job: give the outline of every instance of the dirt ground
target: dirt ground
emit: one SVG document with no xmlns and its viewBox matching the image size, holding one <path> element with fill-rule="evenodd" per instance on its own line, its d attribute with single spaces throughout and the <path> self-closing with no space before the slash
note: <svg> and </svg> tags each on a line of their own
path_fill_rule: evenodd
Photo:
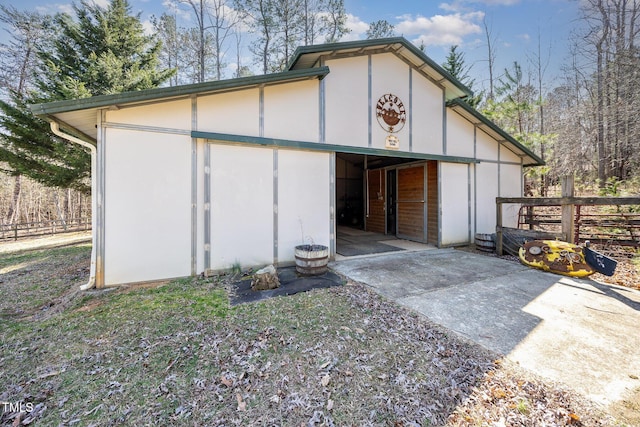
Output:
<svg viewBox="0 0 640 427">
<path fill-rule="evenodd" d="M 87 281 L 90 247 L 87 243 L 49 249 L 34 249 L 0 253 L 0 366 L 0 401 L 32 403 L 35 409 L 27 413 L 1 412 L 0 425 L 217 425 L 332 426 L 348 425 L 377 426 L 640 426 L 638 401 L 624 402 L 620 408 L 603 408 L 561 385 L 550 383 L 482 348 L 377 295 L 362 284 L 349 282 L 342 286 L 232 307 L 228 304 L 229 277 L 189 278 L 169 283 L 107 291 L 78 292 L 77 287 Z"/>
</svg>

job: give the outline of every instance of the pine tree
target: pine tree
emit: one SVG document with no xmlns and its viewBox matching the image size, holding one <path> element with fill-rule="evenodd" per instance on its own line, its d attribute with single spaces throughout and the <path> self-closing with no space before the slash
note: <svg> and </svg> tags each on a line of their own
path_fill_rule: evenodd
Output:
<svg viewBox="0 0 640 427">
<path fill-rule="evenodd" d="M 466 65 L 464 53 L 457 50 L 458 48 L 457 44 L 450 47 L 445 63 L 441 66 L 451 75 L 466 86 L 473 91 L 473 87 L 475 83 L 474 79 L 470 78 L 469 73 L 471 66 Z M 467 97 L 466 102 L 474 108 L 477 108 L 481 101 L 482 97 L 482 92 L 472 97 Z"/>
<path fill-rule="evenodd" d="M 4 172 L 12 174 L 24 174 L 48 186 L 69 187 L 89 192 L 87 180 L 90 169 L 90 157 L 84 149 L 60 139 L 51 133 L 46 122 L 32 115 L 26 104 L 87 97 L 153 88 L 170 78 L 175 70 L 158 70 L 158 54 L 161 44 L 145 34 L 139 16 L 132 16 L 128 0 L 112 0 L 104 10 L 92 2 L 82 1 L 79 6 L 74 5 L 75 21 L 70 15 L 60 14 L 54 17 L 54 26 L 60 30 L 51 41 L 40 46 L 38 51 L 39 63 L 35 75 L 35 91 L 26 96 L 13 92 L 8 102 L 0 100 L 0 162 L 4 162 Z"/>
<path fill-rule="evenodd" d="M 375 39 L 386 38 L 395 36 L 395 28 L 392 24 L 385 20 L 379 20 L 373 22 L 369 24 L 369 28 L 366 32 L 366 39 Z"/>
<path fill-rule="evenodd" d="M 91 171 L 91 159 L 89 153 L 62 139 L 51 134 L 49 127 L 49 123 L 32 115 L 23 97 L 15 91 L 11 91 L 11 103 L 0 101 L 0 126 L 3 130 L 2 141 L 0 145 L 0 158 L 2 167 L 0 171 L 13 175 L 17 174 L 27 176 L 36 181 L 51 187 L 72 188 L 87 194 L 90 190 L 89 178 Z"/>
</svg>

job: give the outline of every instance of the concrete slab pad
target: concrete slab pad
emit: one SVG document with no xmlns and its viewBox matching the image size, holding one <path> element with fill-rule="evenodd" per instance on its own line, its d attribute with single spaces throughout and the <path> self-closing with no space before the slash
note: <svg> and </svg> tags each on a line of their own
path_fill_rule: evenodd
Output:
<svg viewBox="0 0 640 427">
<path fill-rule="evenodd" d="M 601 284 L 591 281 L 568 278 L 532 269 L 518 263 L 452 249 L 434 250 L 381 255 L 368 258 L 342 260 L 331 265 L 334 270 L 356 281 L 366 283 L 379 293 L 488 348 L 503 354 L 540 375 L 565 384 L 601 403 L 609 403 L 621 400 L 640 386 L 640 311 L 640 292 L 626 288 Z"/>
</svg>

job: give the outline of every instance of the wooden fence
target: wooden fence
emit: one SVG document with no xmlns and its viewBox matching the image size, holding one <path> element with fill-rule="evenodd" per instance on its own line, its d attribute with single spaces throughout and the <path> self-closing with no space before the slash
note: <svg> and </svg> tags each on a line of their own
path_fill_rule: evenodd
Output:
<svg viewBox="0 0 640 427">
<path fill-rule="evenodd" d="M 0 241 L 13 240 L 17 240 L 20 238 L 42 236 L 70 232 L 91 230 L 91 218 L 76 218 L 68 220 L 55 220 L 36 222 L 31 222 L 12 224 L 4 224 L 0 225 Z"/>
<path fill-rule="evenodd" d="M 518 228 L 546 231 L 554 231 L 565 236 L 568 242 L 577 243 L 587 240 L 596 243 L 640 247 L 640 213 L 635 207 L 640 207 L 640 197 L 582 197 L 567 196 L 554 198 L 496 198 L 497 207 L 496 236 L 496 253 L 503 255 L 503 222 L 503 205 L 520 205 L 519 211 Z M 611 207 L 605 211 L 594 208 L 605 206 Z M 552 207 L 560 207 L 560 212 L 551 212 Z M 542 208 L 542 212 L 535 213 L 535 208 Z M 624 210 L 624 206 L 635 206 Z"/>
</svg>

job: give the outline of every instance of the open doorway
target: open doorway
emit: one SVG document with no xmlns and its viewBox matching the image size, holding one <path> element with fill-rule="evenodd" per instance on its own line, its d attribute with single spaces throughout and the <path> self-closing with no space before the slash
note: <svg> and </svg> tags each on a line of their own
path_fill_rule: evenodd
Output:
<svg viewBox="0 0 640 427">
<path fill-rule="evenodd" d="M 336 153 L 336 222 L 337 228 L 336 251 L 339 255 L 350 256 L 401 250 L 415 242 L 423 245 L 428 242 L 437 243 L 437 237 L 427 235 L 437 228 L 437 211 L 427 207 L 429 200 L 437 202 L 437 161 L 429 161 L 381 156 L 374 156 L 346 153 Z M 430 180 L 426 179 L 429 173 L 434 174 Z"/>
</svg>

